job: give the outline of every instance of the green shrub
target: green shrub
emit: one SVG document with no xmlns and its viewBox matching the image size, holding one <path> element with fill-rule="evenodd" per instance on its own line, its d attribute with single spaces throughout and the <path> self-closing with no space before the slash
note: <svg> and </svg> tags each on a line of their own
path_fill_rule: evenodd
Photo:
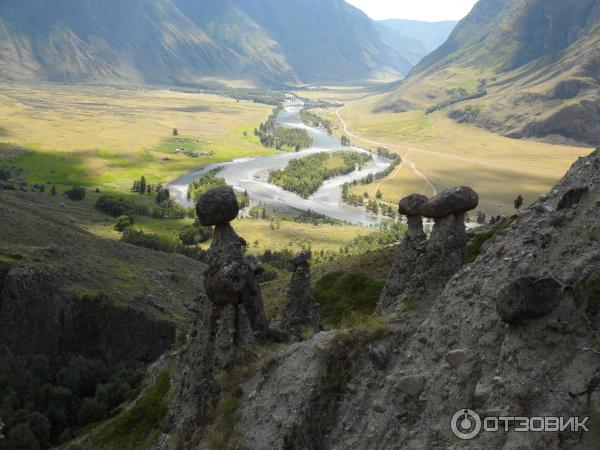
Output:
<svg viewBox="0 0 600 450">
<path fill-rule="evenodd" d="M 122 414 L 99 426 L 97 436 L 91 437 L 94 441 L 98 440 L 96 447 L 100 448 L 115 448 L 131 450 L 135 449 L 150 448 L 160 433 L 159 426 L 168 409 L 168 395 L 170 388 L 170 376 L 169 371 L 164 371 L 158 377 L 155 383 L 145 391 L 137 401 L 134 406 Z"/>
<path fill-rule="evenodd" d="M 117 231 L 122 232 L 126 229 L 134 224 L 134 220 L 135 220 L 134 216 L 129 215 L 123 215 L 125 216 L 120 216 L 117 220 L 114 229 Z"/>
<path fill-rule="evenodd" d="M 486 242 L 493 238 L 501 231 L 509 227 L 513 223 L 517 216 L 513 216 L 505 222 L 494 227 L 490 231 L 476 233 L 469 241 L 467 245 L 466 252 L 466 258 L 469 263 L 474 262 L 480 254 L 482 245 Z"/>
<path fill-rule="evenodd" d="M 72 188 L 66 191 L 65 190 L 65 194 L 70 200 L 77 201 L 81 201 L 85 198 L 86 192 L 85 188 L 80 186 L 73 186 Z"/>
<path fill-rule="evenodd" d="M 131 212 L 135 211 L 135 205 L 125 202 L 122 198 L 118 199 L 107 195 L 103 195 L 98 198 L 95 204 L 95 209 L 102 212 L 109 214 L 115 217 L 119 217 Z"/>
<path fill-rule="evenodd" d="M 326 274 L 316 282 L 315 297 L 320 305 L 321 317 L 325 325 L 337 327 L 357 314 L 366 316 L 373 314 L 385 282 L 374 280 L 362 273 L 337 271 Z"/>
</svg>

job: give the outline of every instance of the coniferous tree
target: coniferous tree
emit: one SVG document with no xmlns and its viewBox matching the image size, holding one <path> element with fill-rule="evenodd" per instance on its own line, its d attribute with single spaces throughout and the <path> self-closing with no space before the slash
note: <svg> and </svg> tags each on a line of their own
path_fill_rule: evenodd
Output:
<svg viewBox="0 0 600 450">
<path fill-rule="evenodd" d="M 517 213 L 521 211 L 520 210 L 523 205 L 524 200 L 523 199 L 522 195 L 519 195 L 514 201 L 514 207 L 517 211 Z"/>
</svg>

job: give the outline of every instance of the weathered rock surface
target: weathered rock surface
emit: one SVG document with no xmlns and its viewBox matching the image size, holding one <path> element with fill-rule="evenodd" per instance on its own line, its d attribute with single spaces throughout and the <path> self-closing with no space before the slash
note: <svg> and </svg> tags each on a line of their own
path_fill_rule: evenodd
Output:
<svg viewBox="0 0 600 450">
<path fill-rule="evenodd" d="M 592 433 L 483 433 L 470 442 L 460 441 L 452 434 L 449 421 L 456 411 L 466 408 L 474 409 L 481 415 L 537 416 L 548 415 L 585 417 L 600 409 L 600 342 L 598 338 L 600 315 L 600 149 L 589 157 L 578 161 L 560 183 L 534 207 L 523 210 L 509 228 L 499 233 L 474 263 L 460 268 L 433 298 L 425 298 L 432 307 L 404 313 L 391 322 L 386 332 L 328 332 L 279 352 L 266 370 L 255 375 L 244 387 L 236 444 L 254 449 L 419 449 L 423 448 L 558 449 L 598 449 L 597 437 Z M 553 308 L 543 308 L 544 315 L 526 314 L 516 323 L 505 323 L 495 307 L 502 289 L 528 277 L 547 284 L 543 293 L 563 292 Z M 585 185 L 590 191 L 574 206 L 558 211 L 557 204 L 568 191 Z M 521 290 L 518 304 L 530 309 L 539 293 L 534 289 Z M 375 366 L 369 348 L 374 348 L 386 358 Z"/>
<path fill-rule="evenodd" d="M 556 307 L 559 302 L 565 301 L 565 286 L 557 280 L 553 278 L 537 278 L 533 276 L 527 276 L 516 280 L 510 283 L 501 290 L 496 300 L 496 308 L 499 315 L 506 323 L 519 323 L 531 319 L 542 317 L 548 314 Z"/>
<path fill-rule="evenodd" d="M 185 441 L 190 448 L 197 448 L 205 437 L 206 431 L 203 421 L 214 411 L 219 401 L 222 386 L 218 384 L 218 377 L 241 361 L 246 353 L 251 352 L 257 342 L 271 338 L 283 339 L 280 333 L 271 330 L 265 317 L 263 301 L 259 285 L 255 277 L 262 269 L 262 265 L 258 259 L 252 256 L 245 256 L 243 252 L 245 242 L 226 221 L 236 216 L 239 209 L 235 196 L 230 188 L 218 188 L 206 192 L 198 201 L 197 211 L 202 223 L 215 226 L 212 243 L 208 255 L 208 267 L 204 274 L 206 296 L 200 299 L 198 313 L 187 343 L 177 355 L 175 363 L 176 369 L 173 384 L 174 397 L 167 416 L 163 422 L 164 435 L 156 448 L 169 449 L 180 448 L 181 444 L 173 443 Z"/>
<path fill-rule="evenodd" d="M 197 215 L 203 226 L 210 226 L 229 223 L 235 219 L 239 212 L 239 207 L 234 190 L 229 186 L 221 186 L 208 191 L 198 200 L 196 208 Z"/>
<path fill-rule="evenodd" d="M 378 313 L 382 313 L 398 303 L 400 297 L 406 290 L 414 276 L 417 265 L 417 261 L 424 253 L 426 249 L 426 235 L 423 229 L 422 218 L 419 211 L 421 206 L 427 202 L 428 198 L 424 196 L 415 194 L 402 199 L 399 204 L 399 213 L 407 216 L 408 230 L 396 254 L 377 307 Z"/>
<path fill-rule="evenodd" d="M 290 269 L 292 272 L 292 277 L 287 294 L 287 303 L 282 324 L 283 329 L 298 339 L 302 339 L 303 332 L 309 328 L 316 332 L 321 331 L 322 327 L 319 313 L 313 293 L 311 285 L 311 277 L 309 260 L 312 256 L 310 250 L 305 250 L 296 255 L 290 262 Z"/>
<path fill-rule="evenodd" d="M 152 362 L 170 348 L 175 341 L 176 326 L 173 322 L 154 318 L 138 309 L 117 305 L 104 294 L 89 296 L 79 296 L 64 288 L 61 275 L 48 269 L 24 266 L 11 268 L 5 266 L 3 271 L 0 267 L 0 341 L 14 351 L 24 354 L 43 354 L 53 356 L 75 353 L 91 358 L 102 359 L 114 364 L 132 360 Z"/>
<path fill-rule="evenodd" d="M 377 310 L 381 315 L 393 312 L 402 312 L 408 308 L 412 308 L 439 294 L 449 279 L 466 263 L 465 254 L 467 238 L 464 222 L 465 212 L 476 207 L 479 200 L 478 196 L 470 187 L 458 187 L 443 191 L 429 200 L 422 196 L 416 195 L 409 196 L 400 202 L 400 212 L 408 215 L 408 231 L 400 247 L 379 302 Z M 425 241 L 426 237 L 422 225 L 422 216 L 436 219 L 429 241 Z"/>
<path fill-rule="evenodd" d="M 430 199 L 419 208 L 419 212 L 421 216 L 436 219 L 440 219 L 448 216 L 454 214 L 464 213 L 476 208 L 479 202 L 479 197 L 471 187 L 461 186 L 443 191 L 434 197 Z"/>
</svg>

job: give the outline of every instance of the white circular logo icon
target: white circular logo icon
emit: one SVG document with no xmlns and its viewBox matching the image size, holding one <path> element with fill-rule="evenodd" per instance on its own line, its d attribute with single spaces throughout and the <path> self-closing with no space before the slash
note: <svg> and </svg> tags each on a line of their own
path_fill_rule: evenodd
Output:
<svg viewBox="0 0 600 450">
<path fill-rule="evenodd" d="M 481 432 L 482 424 L 480 416 L 475 411 L 468 409 L 462 409 L 464 410 L 457 411 L 452 418 L 451 423 L 451 428 L 455 436 L 463 440 L 470 440 L 476 437 Z"/>
</svg>

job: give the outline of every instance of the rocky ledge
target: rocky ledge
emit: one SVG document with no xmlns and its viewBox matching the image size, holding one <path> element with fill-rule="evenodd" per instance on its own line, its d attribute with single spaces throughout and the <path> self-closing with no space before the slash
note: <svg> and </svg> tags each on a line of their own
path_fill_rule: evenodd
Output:
<svg viewBox="0 0 600 450">
<path fill-rule="evenodd" d="M 526 416 L 597 417 L 600 407 L 600 149 L 576 162 L 554 189 L 522 212 L 485 244 L 474 263 L 465 264 L 464 212 L 477 206 L 477 195 L 467 187 L 451 189 L 431 199 L 415 196 L 400 201 L 400 211 L 409 217 L 409 232 L 403 241 L 379 306 L 380 321 L 354 330 L 321 332 L 275 353 L 237 383 L 235 420 L 224 439 L 231 448 L 270 449 L 406 449 L 441 448 L 542 449 L 583 449 L 600 448 L 595 421 L 588 422 L 591 432 L 520 433 L 515 431 L 481 433 L 471 441 L 459 440 L 450 429 L 451 419 L 458 410 L 471 409 L 483 417 Z M 186 346 L 180 369 L 191 381 L 196 373 L 216 370 L 206 360 L 207 349 L 198 346 L 243 323 L 226 319 L 221 325 L 208 329 L 200 328 Z M 186 435 L 167 425 L 157 448 L 210 448 L 214 423 L 195 421 Z M 185 384 L 179 386 L 173 405 L 186 405 L 179 418 L 188 413 L 202 416 L 206 404 L 188 401 Z M 422 231 L 421 216 L 435 218 L 434 230 L 428 240 Z M 200 320 L 209 321 L 211 303 L 205 302 L 208 309 L 199 314 Z M 220 393 L 214 392 L 213 403 Z"/>
</svg>

